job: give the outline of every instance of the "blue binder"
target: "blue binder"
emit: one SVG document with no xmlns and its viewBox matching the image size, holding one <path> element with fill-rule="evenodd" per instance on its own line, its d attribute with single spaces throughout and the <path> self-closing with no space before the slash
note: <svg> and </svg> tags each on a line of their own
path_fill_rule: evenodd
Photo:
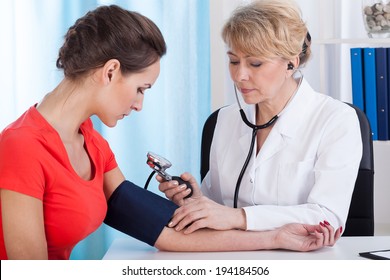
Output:
<svg viewBox="0 0 390 280">
<path fill-rule="evenodd" d="M 351 69 L 352 91 L 352 103 L 358 107 L 364 112 L 365 111 L 364 100 L 364 94 L 363 65 L 362 48 L 351 48 L 350 51 Z"/>
<path fill-rule="evenodd" d="M 388 69 L 387 62 L 388 64 L 387 55 L 387 48 L 375 48 L 376 68 L 376 78 L 377 100 L 377 114 L 378 136 L 378 140 L 389 140 L 389 116 L 388 109 L 389 102 L 388 98 L 389 90 L 388 73 L 389 75 Z"/>
<path fill-rule="evenodd" d="M 388 99 L 388 116 L 389 124 L 388 126 L 389 136 L 388 140 L 390 140 L 390 76 L 389 78 L 390 72 L 390 48 L 387 48 L 387 68 L 388 74 L 387 78 L 388 82 L 388 91 L 387 95 Z"/>
<path fill-rule="evenodd" d="M 364 81 L 365 103 L 365 108 L 366 108 L 365 112 L 370 123 L 372 131 L 373 136 L 373 140 L 378 140 L 377 117 L 377 111 L 376 88 L 376 70 L 375 48 L 363 48 L 364 60 L 364 64 L 363 62 L 364 68 Z"/>
</svg>

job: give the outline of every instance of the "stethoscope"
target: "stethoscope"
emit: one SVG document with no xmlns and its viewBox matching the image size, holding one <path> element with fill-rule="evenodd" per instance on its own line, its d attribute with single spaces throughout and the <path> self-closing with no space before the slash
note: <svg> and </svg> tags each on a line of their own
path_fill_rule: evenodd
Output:
<svg viewBox="0 0 390 280">
<path fill-rule="evenodd" d="M 237 204 L 240 187 L 243 176 L 248 166 L 251 156 L 253 152 L 255 142 L 258 130 L 264 129 L 269 127 L 273 125 L 294 97 L 300 87 L 303 79 L 303 75 L 299 69 L 296 71 L 300 72 L 301 77 L 298 83 L 298 85 L 293 94 L 287 102 L 281 112 L 270 119 L 267 123 L 260 125 L 256 125 L 250 122 L 247 118 L 244 111 L 241 106 L 238 96 L 236 87 L 234 84 L 234 89 L 237 102 L 239 107 L 239 111 L 242 119 L 245 124 L 252 129 L 252 135 L 251 142 L 248 154 L 245 161 L 238 178 L 237 181 L 234 194 L 234 208 L 237 208 Z"/>
</svg>

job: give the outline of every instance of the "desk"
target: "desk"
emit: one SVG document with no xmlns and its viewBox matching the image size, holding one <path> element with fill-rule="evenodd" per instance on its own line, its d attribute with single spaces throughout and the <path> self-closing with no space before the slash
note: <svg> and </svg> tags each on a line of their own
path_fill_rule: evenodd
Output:
<svg viewBox="0 0 390 280">
<path fill-rule="evenodd" d="M 390 236 L 371 236 L 369 237 L 341 237 L 333 247 L 325 247 L 315 251 L 309 252 L 297 252 L 282 250 L 247 251 L 229 252 L 204 252 L 200 253 L 196 252 L 168 252 L 158 251 L 157 249 L 130 237 L 115 239 L 103 258 L 103 259 L 108 260 L 200 260 L 208 259 L 213 260 L 287 260 L 291 259 L 296 260 L 347 260 L 366 259 L 359 256 L 359 252 L 379 250 L 390 249 Z"/>
</svg>

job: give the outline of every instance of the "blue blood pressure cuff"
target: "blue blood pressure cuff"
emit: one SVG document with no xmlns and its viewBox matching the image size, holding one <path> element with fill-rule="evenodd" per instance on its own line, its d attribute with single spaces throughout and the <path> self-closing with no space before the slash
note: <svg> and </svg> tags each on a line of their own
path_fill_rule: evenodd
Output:
<svg viewBox="0 0 390 280">
<path fill-rule="evenodd" d="M 146 190 L 126 180 L 127 181 L 122 182 L 112 194 L 108 201 L 108 208 L 104 223 L 122 232 L 127 234 L 152 246 L 153 246 L 163 229 L 169 222 L 178 206 L 172 202 L 152 192 Z"/>
</svg>

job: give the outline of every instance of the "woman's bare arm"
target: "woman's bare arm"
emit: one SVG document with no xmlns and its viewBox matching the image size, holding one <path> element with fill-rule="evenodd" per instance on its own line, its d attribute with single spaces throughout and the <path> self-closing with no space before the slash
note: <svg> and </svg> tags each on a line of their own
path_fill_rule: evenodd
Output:
<svg viewBox="0 0 390 280">
<path fill-rule="evenodd" d="M 327 225 L 314 225 L 288 224 L 278 229 L 270 231 L 249 231 L 235 230 L 219 231 L 208 229 L 199 230 L 190 234 L 185 234 L 181 231 L 176 231 L 170 228 L 164 228 L 156 242 L 155 247 L 161 250 L 172 251 L 234 251 L 255 250 L 278 249 L 284 249 L 298 251 L 310 251 L 318 249 L 325 246 L 333 246 L 341 234 L 340 230 L 334 231 L 332 227 Z"/>
<path fill-rule="evenodd" d="M 104 191 L 107 201 L 111 195 L 115 190 L 125 179 L 125 178 L 119 167 L 117 167 L 112 170 L 104 174 Z"/>
<path fill-rule="evenodd" d="M 8 258 L 11 259 L 48 259 L 47 245 L 46 240 L 44 227 L 43 208 L 42 200 L 13 191 L 1 189 L 0 194 L 1 199 L 2 221 L 4 240 Z"/>
</svg>

